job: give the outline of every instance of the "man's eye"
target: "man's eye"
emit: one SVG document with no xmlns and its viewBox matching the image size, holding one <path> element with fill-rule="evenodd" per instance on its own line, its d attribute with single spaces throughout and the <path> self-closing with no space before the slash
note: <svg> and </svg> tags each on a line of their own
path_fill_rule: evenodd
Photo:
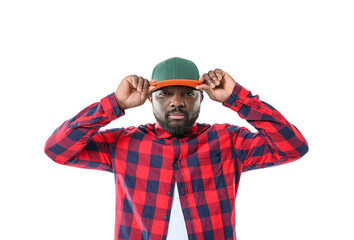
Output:
<svg viewBox="0 0 354 240">
<path fill-rule="evenodd" d="M 162 92 L 162 90 L 159 94 L 159 96 L 168 96 L 170 94 L 167 92 Z"/>
<path fill-rule="evenodd" d="M 194 97 L 195 95 L 195 93 L 193 92 L 186 92 L 185 95 L 186 96 Z"/>
</svg>

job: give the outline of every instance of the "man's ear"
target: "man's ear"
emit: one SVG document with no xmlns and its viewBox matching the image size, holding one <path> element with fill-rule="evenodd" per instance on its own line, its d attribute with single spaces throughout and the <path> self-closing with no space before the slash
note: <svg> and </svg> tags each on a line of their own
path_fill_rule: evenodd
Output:
<svg viewBox="0 0 354 240">
<path fill-rule="evenodd" d="M 204 97 L 204 95 L 202 91 L 201 93 L 201 103 L 203 101 Z"/>
</svg>

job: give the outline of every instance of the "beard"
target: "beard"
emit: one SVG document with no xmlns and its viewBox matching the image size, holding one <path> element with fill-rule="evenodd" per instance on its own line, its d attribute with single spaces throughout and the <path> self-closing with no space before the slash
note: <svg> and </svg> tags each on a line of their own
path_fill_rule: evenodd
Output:
<svg viewBox="0 0 354 240">
<path fill-rule="evenodd" d="M 194 113 L 191 115 L 186 111 L 182 110 L 179 108 L 175 108 L 175 109 L 165 112 L 163 118 L 159 118 L 154 111 L 154 115 L 160 126 L 172 135 L 180 138 L 184 136 L 192 127 L 196 121 L 199 116 L 200 110 L 200 108 Z M 185 119 L 184 119 L 182 124 L 171 124 L 171 122 L 168 118 L 169 114 L 179 112 L 185 114 Z"/>
</svg>

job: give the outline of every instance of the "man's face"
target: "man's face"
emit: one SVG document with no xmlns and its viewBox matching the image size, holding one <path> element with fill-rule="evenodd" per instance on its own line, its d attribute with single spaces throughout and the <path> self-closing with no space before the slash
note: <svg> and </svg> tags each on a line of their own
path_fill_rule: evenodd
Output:
<svg viewBox="0 0 354 240">
<path fill-rule="evenodd" d="M 199 115 L 200 107 L 203 97 L 202 93 L 200 91 L 190 87 L 178 86 L 170 86 L 168 87 L 164 87 L 153 92 L 151 102 L 152 102 L 153 112 L 156 119 L 162 128 L 163 128 L 171 134 L 176 136 L 181 137 L 187 133 L 191 128 L 195 122 Z"/>
</svg>

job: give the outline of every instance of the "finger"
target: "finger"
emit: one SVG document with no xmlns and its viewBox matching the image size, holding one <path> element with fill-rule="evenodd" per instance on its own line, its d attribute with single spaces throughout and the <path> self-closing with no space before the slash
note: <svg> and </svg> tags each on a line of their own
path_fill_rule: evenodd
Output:
<svg viewBox="0 0 354 240">
<path fill-rule="evenodd" d="M 151 86 L 151 84 L 148 88 L 147 93 L 146 91 L 146 96 L 152 97 L 151 96 L 152 92 L 156 90 L 156 86 Z"/>
<path fill-rule="evenodd" d="M 202 77 L 200 77 L 198 81 L 202 82 L 202 83 L 206 80 Z"/>
<path fill-rule="evenodd" d="M 148 81 L 148 85 L 149 83 L 147 90 L 145 94 L 147 95 L 145 96 L 151 97 L 152 92 L 156 90 L 156 86 L 150 86 L 158 81 L 154 80 L 156 79 L 151 79 L 153 80 Z"/>
<path fill-rule="evenodd" d="M 210 78 L 213 82 L 214 85 L 217 86 L 221 83 L 220 82 L 217 77 L 214 71 L 209 71 L 208 74 Z"/>
<path fill-rule="evenodd" d="M 142 92 L 144 82 L 144 78 L 140 77 L 138 77 L 137 87 L 137 91 L 140 92 Z"/>
<path fill-rule="evenodd" d="M 215 86 L 213 82 L 210 78 L 208 74 L 204 73 L 206 74 L 203 74 L 203 77 L 207 85 L 208 85 L 212 88 L 216 87 Z"/>
<path fill-rule="evenodd" d="M 222 80 L 223 76 L 223 71 L 222 70 L 217 68 L 218 69 L 214 69 L 216 70 L 214 71 L 220 82 Z"/>
<path fill-rule="evenodd" d="M 203 91 L 205 91 L 212 100 L 214 95 L 213 93 L 213 89 L 209 86 L 206 84 L 203 84 L 196 86 L 196 89 Z"/>
<path fill-rule="evenodd" d="M 149 81 L 146 79 L 144 79 L 142 90 L 144 92 L 146 92 L 149 86 Z"/>
<path fill-rule="evenodd" d="M 127 77 L 128 80 L 133 87 L 133 88 L 137 88 L 137 83 L 138 79 L 137 75 L 131 75 Z"/>
</svg>

